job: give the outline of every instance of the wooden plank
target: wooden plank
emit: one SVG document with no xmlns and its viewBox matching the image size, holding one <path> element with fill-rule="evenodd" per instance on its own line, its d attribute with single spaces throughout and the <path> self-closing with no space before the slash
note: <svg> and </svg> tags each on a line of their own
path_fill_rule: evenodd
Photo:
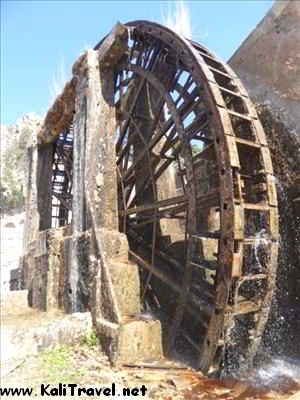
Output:
<svg viewBox="0 0 300 400">
<path fill-rule="evenodd" d="M 120 216 L 133 214 L 151 210 L 158 209 L 162 207 L 166 207 L 172 205 L 179 204 L 183 203 L 187 201 L 187 197 L 184 195 L 180 196 L 179 196 L 169 199 L 167 199 L 159 201 L 155 204 L 156 203 L 142 205 L 142 206 L 133 207 L 122 211 L 118 211 Z"/>
<path fill-rule="evenodd" d="M 274 206 L 277 207 L 278 205 L 277 193 L 275 181 L 275 177 L 273 175 L 269 174 L 267 174 L 266 178 L 267 184 L 268 202 L 270 206 Z"/>
<path fill-rule="evenodd" d="M 194 348 L 200 352 L 201 348 L 200 344 L 196 343 L 185 330 L 181 327 L 180 326 L 179 331 L 183 336 Z"/>
<path fill-rule="evenodd" d="M 154 266 L 149 264 L 135 253 L 129 249 L 129 253 L 133 260 L 135 262 L 155 275 L 159 279 L 167 285 L 173 290 L 178 293 L 181 293 L 182 289 L 180 286 L 171 279 L 164 273 Z M 210 314 L 211 310 L 206 303 L 202 300 L 198 298 L 193 294 L 189 292 L 189 299 L 194 305 L 198 307 L 203 311 L 208 314 Z M 188 312 L 194 315 L 197 312 L 190 307 L 186 305 L 185 309 L 186 308 Z M 203 324 L 204 324 L 204 320 L 198 315 L 197 320 Z"/>
<path fill-rule="evenodd" d="M 217 261 L 214 263 L 212 263 L 206 260 L 202 260 L 198 262 L 194 262 L 190 261 L 189 262 L 193 267 L 206 270 L 215 271 L 216 271 L 217 267 Z"/>
<path fill-rule="evenodd" d="M 165 211 L 167 212 L 161 211 L 155 215 L 149 215 L 139 216 L 135 218 L 134 219 L 138 222 L 134 223 L 132 220 L 131 227 L 132 229 L 136 229 L 149 224 L 154 223 L 159 220 L 162 219 L 180 219 L 185 220 L 187 216 L 179 215 L 174 215 L 177 213 L 181 213 L 186 212 L 186 206 L 185 205 L 181 206 L 177 206 L 167 210 Z M 169 213 L 171 209 L 173 213 Z"/>
<path fill-rule="evenodd" d="M 270 216 L 269 214 L 270 219 L 269 224 L 270 233 L 273 240 L 278 240 L 279 238 L 279 220 L 278 209 L 274 207 L 270 207 L 269 210 Z"/>
<path fill-rule="evenodd" d="M 239 283 L 242 283 L 247 281 L 258 280 L 264 280 L 268 278 L 268 274 L 255 274 L 253 275 L 247 275 L 241 276 L 238 280 Z"/>
<path fill-rule="evenodd" d="M 235 78 L 236 77 L 232 76 L 229 74 L 225 72 L 219 70 L 213 67 L 208 65 L 208 67 L 213 73 L 217 73 L 225 77 L 226 77 L 231 80 Z"/>
<path fill-rule="evenodd" d="M 105 38 L 98 51 L 99 53 L 99 64 L 100 68 L 108 68 L 114 66 L 120 59 L 127 49 L 128 35 L 128 28 L 118 22 L 113 28 L 109 35 Z"/>
<path fill-rule="evenodd" d="M 243 245 L 248 246 L 253 246 L 258 239 L 257 237 L 245 237 L 243 241 Z M 265 239 L 264 237 L 264 241 L 270 241 L 271 243 L 271 238 L 266 237 Z"/>
<path fill-rule="evenodd" d="M 242 272 L 243 254 L 243 248 L 242 243 L 240 243 L 239 248 L 239 252 L 235 253 L 233 253 L 232 270 L 232 277 L 236 277 L 240 276 Z"/>
<path fill-rule="evenodd" d="M 227 109 L 227 112 L 231 115 L 247 121 L 252 121 L 252 118 L 250 116 L 243 114 L 237 112 L 233 110 Z"/>
<path fill-rule="evenodd" d="M 221 92 L 220 88 L 218 84 L 213 82 L 209 82 L 210 88 L 213 94 L 214 98 L 215 101 L 217 105 L 223 108 L 226 108 L 226 104 Z"/>
<path fill-rule="evenodd" d="M 265 133 L 261 123 L 259 120 L 260 119 L 253 119 L 253 125 L 256 135 L 257 138 L 261 145 L 266 146 L 268 145 Z"/>
<path fill-rule="evenodd" d="M 71 205 L 69 205 L 61 195 L 62 194 L 57 193 L 53 191 L 52 193 L 53 195 L 54 196 L 63 204 L 65 208 L 71 211 L 72 209 Z M 58 207 L 60 207 L 59 204 Z"/>
<path fill-rule="evenodd" d="M 240 168 L 239 154 L 238 151 L 236 143 L 238 141 L 233 136 L 229 135 L 225 135 L 225 139 L 227 144 L 230 162 L 231 167 L 236 168 Z"/>
<path fill-rule="evenodd" d="M 227 306 L 225 309 L 225 313 L 236 315 L 241 315 L 245 314 L 259 311 L 261 308 L 261 304 L 253 303 L 255 302 L 245 300 L 232 306 Z"/>
<path fill-rule="evenodd" d="M 234 239 L 237 240 L 242 240 L 244 237 L 244 210 L 242 205 L 239 205 L 235 204 L 234 207 Z"/>
<path fill-rule="evenodd" d="M 266 173 L 273 174 L 273 168 L 271 159 L 270 152 L 268 147 L 262 146 L 261 149 L 261 153 L 263 161 L 264 169 Z"/>
<path fill-rule="evenodd" d="M 266 203 L 256 203 L 258 204 L 250 203 L 244 203 L 243 205 L 245 210 L 263 211 L 269 211 L 270 209 L 269 205 Z"/>
<path fill-rule="evenodd" d="M 180 293 L 181 289 L 182 288 L 169 277 L 168 276 L 153 265 L 151 265 L 135 253 L 129 249 L 129 253 L 133 260 L 135 262 L 144 268 L 151 272 L 159 279 L 166 284 L 172 289 L 177 292 Z"/>
<path fill-rule="evenodd" d="M 240 145 L 248 147 L 257 148 L 257 149 L 261 147 L 259 143 L 251 141 L 237 137 L 236 136 L 235 140 L 238 146 Z"/>
<path fill-rule="evenodd" d="M 226 135 L 235 136 L 233 129 L 231 120 L 229 115 L 227 111 L 228 110 L 221 107 L 218 107 L 218 110 L 222 124 L 224 131 Z"/>
<path fill-rule="evenodd" d="M 220 239 L 221 236 L 219 231 L 211 232 L 201 232 L 199 231 L 193 234 L 192 233 L 192 237 L 197 238 L 207 238 Z"/>
<path fill-rule="evenodd" d="M 223 92 L 227 93 L 238 98 L 243 99 L 244 99 L 245 96 L 241 95 L 239 92 L 235 92 L 219 85 L 218 85 L 220 90 Z"/>
</svg>

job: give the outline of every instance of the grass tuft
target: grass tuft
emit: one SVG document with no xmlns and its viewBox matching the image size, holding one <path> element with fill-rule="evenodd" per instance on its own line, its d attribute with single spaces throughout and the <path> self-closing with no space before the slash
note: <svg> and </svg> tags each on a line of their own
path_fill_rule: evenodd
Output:
<svg viewBox="0 0 300 400">
<path fill-rule="evenodd" d="M 67 372 L 71 369 L 73 359 L 71 350 L 68 346 L 64 345 L 45 352 L 43 358 L 44 363 L 45 371 L 52 383 L 63 382 L 69 382 L 73 380 L 71 379 L 78 378 L 81 374 L 82 371 Z"/>
<path fill-rule="evenodd" d="M 97 346 L 99 344 L 99 340 L 97 334 L 95 330 L 92 330 L 90 334 L 86 336 L 84 342 L 89 348 Z"/>
</svg>

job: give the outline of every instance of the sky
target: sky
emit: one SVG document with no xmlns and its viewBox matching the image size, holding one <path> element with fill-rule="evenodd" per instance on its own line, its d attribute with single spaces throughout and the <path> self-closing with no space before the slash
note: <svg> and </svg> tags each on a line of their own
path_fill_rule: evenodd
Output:
<svg viewBox="0 0 300 400">
<path fill-rule="evenodd" d="M 14 124 L 17 119 L 30 112 L 34 112 L 39 115 L 44 115 L 58 92 L 64 80 L 70 78 L 72 65 L 81 53 L 88 48 L 94 47 L 112 28 L 117 21 L 125 22 L 142 19 L 163 23 L 163 15 L 176 8 L 174 2 L 170 1 L 36 1 L 23 1 L 1 0 L 1 124 Z M 270 0 L 200 1 L 184 1 L 189 10 L 191 18 L 193 39 L 200 42 L 226 61 L 261 20 L 274 2 Z"/>
</svg>

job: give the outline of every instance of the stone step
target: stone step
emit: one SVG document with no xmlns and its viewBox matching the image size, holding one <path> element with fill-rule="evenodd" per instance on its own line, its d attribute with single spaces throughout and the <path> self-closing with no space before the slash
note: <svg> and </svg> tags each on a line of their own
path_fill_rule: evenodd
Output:
<svg viewBox="0 0 300 400">
<path fill-rule="evenodd" d="M 151 362 L 163 358 L 162 337 L 161 325 L 159 320 L 151 319 L 146 319 L 141 316 L 135 317 L 124 317 L 118 329 L 118 340 L 116 341 L 113 353 L 111 357 L 112 362 L 116 365 L 133 364 L 137 364 L 143 362 Z"/>
<path fill-rule="evenodd" d="M 1 322 L 1 368 L 3 363 L 9 364 L 13 360 L 18 360 L 23 359 L 31 355 L 35 355 L 46 349 L 52 349 L 64 345 L 73 345 L 82 342 L 92 331 L 92 318 L 90 312 L 69 314 L 55 313 L 47 313 L 29 308 L 24 304 L 25 298 L 23 291 L 15 291 L 11 297 L 14 297 L 11 303 L 11 309 L 2 309 Z M 17 306 L 13 305 L 19 298 L 23 302 Z"/>
<path fill-rule="evenodd" d="M 136 314 L 140 313 L 141 308 L 140 301 L 140 281 L 139 277 L 138 266 L 131 262 L 127 261 L 123 259 L 110 259 L 109 262 L 110 273 L 118 306 L 119 311 L 122 317 L 126 315 L 132 314 Z"/>
</svg>

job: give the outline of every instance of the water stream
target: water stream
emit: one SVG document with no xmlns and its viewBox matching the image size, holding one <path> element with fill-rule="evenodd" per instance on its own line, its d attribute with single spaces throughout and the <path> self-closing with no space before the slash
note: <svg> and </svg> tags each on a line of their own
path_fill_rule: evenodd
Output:
<svg viewBox="0 0 300 400">
<path fill-rule="evenodd" d="M 85 194 L 84 185 L 85 146 L 86 112 L 81 112 L 74 124 L 73 164 L 73 189 L 72 212 L 72 237 L 69 252 L 69 263 L 68 286 L 69 313 L 83 311 L 80 289 L 81 264 L 80 266 L 81 254 L 80 237 L 85 228 L 84 223 L 84 192 Z M 82 106 L 86 110 L 86 101 L 84 101 Z"/>
<path fill-rule="evenodd" d="M 291 261 L 290 250 L 290 237 L 296 234 L 296 228 L 294 223 L 292 206 L 289 199 L 283 184 L 279 179 L 275 178 L 278 196 L 280 214 L 281 218 L 280 225 L 280 240 L 276 290 L 272 304 L 272 310 L 264 339 L 257 362 L 256 367 L 249 369 L 245 368 L 233 374 L 233 377 L 257 390 L 278 392 L 283 394 L 288 393 L 293 388 L 300 389 L 300 367 L 299 350 L 297 350 L 299 343 L 295 338 L 291 339 L 293 329 L 292 320 L 294 311 L 290 304 L 297 304 L 298 297 L 291 299 L 291 286 L 293 279 L 294 266 Z M 261 230 L 257 235 L 252 248 L 252 259 L 254 268 L 262 271 L 262 266 L 260 260 L 259 253 L 262 246 L 266 246 L 268 242 L 265 231 Z M 295 352 L 293 357 L 285 356 L 287 348 L 294 346 Z M 289 350 L 289 354 L 293 353 Z"/>
</svg>

